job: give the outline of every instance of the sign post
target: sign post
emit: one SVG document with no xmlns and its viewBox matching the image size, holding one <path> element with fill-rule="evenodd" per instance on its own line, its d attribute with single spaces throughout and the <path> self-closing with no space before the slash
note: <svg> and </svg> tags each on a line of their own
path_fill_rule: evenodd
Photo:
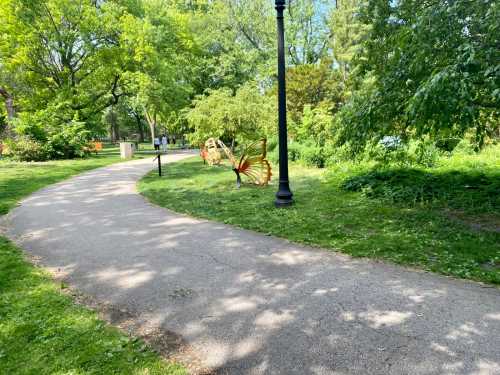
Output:
<svg viewBox="0 0 500 375">
<path fill-rule="evenodd" d="M 158 172 L 160 177 L 162 177 L 161 160 L 161 153 L 158 153 L 156 158 L 152 161 L 158 160 Z"/>
</svg>

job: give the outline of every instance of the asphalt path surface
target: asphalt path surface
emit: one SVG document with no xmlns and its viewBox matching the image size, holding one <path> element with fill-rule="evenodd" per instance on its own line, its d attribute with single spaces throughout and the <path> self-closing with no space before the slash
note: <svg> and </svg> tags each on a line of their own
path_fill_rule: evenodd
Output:
<svg viewBox="0 0 500 375">
<path fill-rule="evenodd" d="M 500 289 L 368 260 L 355 259 L 328 251 L 297 245 L 287 241 L 213 222 L 188 217 L 150 204 L 136 192 L 136 182 L 155 166 L 151 158 L 117 164 L 91 171 L 39 191 L 28 198 L 5 218 L 8 234 L 44 266 L 64 276 L 70 285 L 99 301 L 129 312 L 138 326 L 178 334 L 193 350 L 203 365 L 224 374 L 500 374 Z M 169 163 L 193 154 L 177 153 L 163 157 Z"/>
</svg>

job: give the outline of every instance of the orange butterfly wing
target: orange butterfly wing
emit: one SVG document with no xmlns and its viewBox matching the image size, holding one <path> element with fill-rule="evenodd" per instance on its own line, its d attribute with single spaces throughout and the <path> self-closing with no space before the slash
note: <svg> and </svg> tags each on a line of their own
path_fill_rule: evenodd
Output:
<svg viewBox="0 0 500 375">
<path fill-rule="evenodd" d="M 217 141 L 218 144 L 222 149 L 226 155 L 228 159 L 232 165 L 235 170 L 237 167 L 237 163 L 235 158 L 231 150 L 220 140 Z"/>
<path fill-rule="evenodd" d="M 203 143 L 201 146 L 200 144 L 200 155 L 203 160 L 206 161 L 208 156 L 208 151 Z"/>
<path fill-rule="evenodd" d="M 262 139 L 247 147 L 241 157 L 237 168 L 238 172 L 245 175 L 254 183 L 263 186 L 268 184 L 272 176 L 271 166 L 266 158 L 267 152 L 267 139 Z"/>
</svg>

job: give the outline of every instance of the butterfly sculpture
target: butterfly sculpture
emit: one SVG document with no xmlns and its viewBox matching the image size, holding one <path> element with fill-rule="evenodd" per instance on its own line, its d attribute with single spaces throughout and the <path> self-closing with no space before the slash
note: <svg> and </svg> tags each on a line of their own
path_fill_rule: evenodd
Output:
<svg viewBox="0 0 500 375">
<path fill-rule="evenodd" d="M 219 165 L 221 161 L 221 154 L 219 150 L 217 145 L 217 141 L 213 138 L 209 138 L 205 143 L 205 145 L 200 146 L 200 155 L 204 161 L 204 163 L 206 162 L 211 166 L 215 165 Z"/>
<path fill-rule="evenodd" d="M 238 161 L 231 151 L 222 141 L 218 140 L 217 142 L 221 147 L 227 156 L 232 165 L 234 171 L 237 177 L 236 185 L 239 189 L 241 186 L 241 174 L 245 175 L 255 184 L 263 186 L 268 184 L 272 176 L 271 167 L 266 157 L 267 151 L 267 143 L 265 138 L 253 143 L 246 148 Z"/>
</svg>

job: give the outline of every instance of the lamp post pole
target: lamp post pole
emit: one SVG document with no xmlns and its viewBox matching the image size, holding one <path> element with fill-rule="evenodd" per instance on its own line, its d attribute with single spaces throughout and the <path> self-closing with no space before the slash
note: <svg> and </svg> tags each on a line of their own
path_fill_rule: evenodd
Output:
<svg viewBox="0 0 500 375">
<path fill-rule="evenodd" d="M 283 207 L 290 206 L 293 202 L 293 195 L 289 187 L 288 166 L 287 135 L 287 120 L 286 97 L 285 67 L 284 38 L 284 12 L 286 0 L 275 0 L 275 6 L 277 13 L 278 50 L 278 99 L 279 121 L 279 188 L 276 197 L 275 203 L 276 207 Z"/>
</svg>

